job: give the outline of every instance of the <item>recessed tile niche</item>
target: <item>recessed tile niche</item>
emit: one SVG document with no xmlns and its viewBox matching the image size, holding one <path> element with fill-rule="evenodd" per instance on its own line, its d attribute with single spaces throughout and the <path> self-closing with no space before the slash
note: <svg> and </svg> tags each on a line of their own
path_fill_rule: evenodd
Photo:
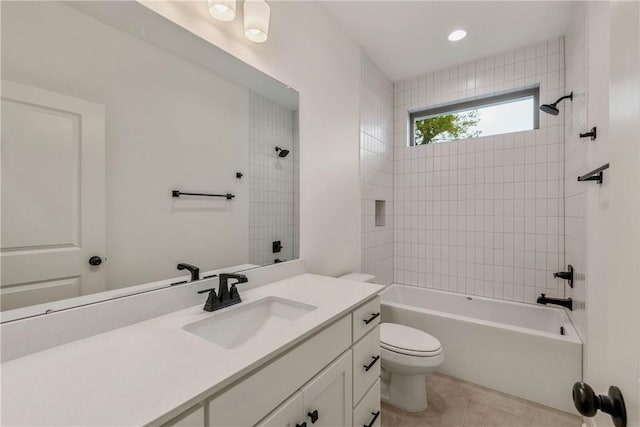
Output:
<svg viewBox="0 0 640 427">
<path fill-rule="evenodd" d="M 386 225 L 386 201 L 382 200 L 375 200 L 375 226 L 377 227 Z"/>
</svg>

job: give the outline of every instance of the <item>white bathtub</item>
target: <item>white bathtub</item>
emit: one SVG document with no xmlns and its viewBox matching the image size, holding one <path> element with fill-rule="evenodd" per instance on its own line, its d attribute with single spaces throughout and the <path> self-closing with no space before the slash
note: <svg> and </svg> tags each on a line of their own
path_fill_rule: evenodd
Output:
<svg viewBox="0 0 640 427">
<path fill-rule="evenodd" d="M 392 284 L 382 292 L 382 321 L 403 324 L 422 330 L 436 337 L 442 344 L 446 360 L 439 372 L 558 409 L 576 414 L 571 397 L 572 384 L 581 380 L 582 368 L 582 343 L 564 309 L 518 303 L 408 286 Z"/>
</svg>

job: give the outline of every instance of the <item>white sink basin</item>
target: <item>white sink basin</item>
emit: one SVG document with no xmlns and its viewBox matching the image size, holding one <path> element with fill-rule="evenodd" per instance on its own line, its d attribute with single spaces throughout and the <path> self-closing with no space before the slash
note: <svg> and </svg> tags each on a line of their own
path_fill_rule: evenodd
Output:
<svg viewBox="0 0 640 427">
<path fill-rule="evenodd" d="M 220 314 L 215 314 L 205 319 L 185 325 L 183 329 L 226 349 L 232 349 L 240 346 L 250 341 L 255 337 L 275 331 L 292 321 L 317 308 L 317 307 L 277 297 L 268 297 L 253 302 L 237 305 Z"/>
</svg>

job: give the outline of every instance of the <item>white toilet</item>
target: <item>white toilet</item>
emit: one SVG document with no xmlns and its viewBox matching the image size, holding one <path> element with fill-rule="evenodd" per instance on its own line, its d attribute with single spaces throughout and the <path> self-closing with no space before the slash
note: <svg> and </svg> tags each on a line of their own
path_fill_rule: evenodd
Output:
<svg viewBox="0 0 640 427">
<path fill-rule="evenodd" d="M 436 338 L 423 331 L 400 324 L 388 323 L 380 323 L 381 360 L 382 364 L 382 382 L 381 391 L 382 401 L 391 405 L 409 412 L 418 412 L 427 409 L 426 378 L 444 363 L 444 355 L 441 344 Z M 375 276 L 361 273 L 350 273 L 339 277 L 344 279 L 365 282 L 371 282 L 375 281 Z"/>
<path fill-rule="evenodd" d="M 439 367 L 444 361 L 444 354 L 440 342 L 434 337 L 420 330 L 399 324 L 387 323 L 381 323 L 380 330 L 382 373 L 382 401 L 391 405 L 409 412 L 417 412 L 427 409 L 427 399 L 425 379 Z"/>
</svg>

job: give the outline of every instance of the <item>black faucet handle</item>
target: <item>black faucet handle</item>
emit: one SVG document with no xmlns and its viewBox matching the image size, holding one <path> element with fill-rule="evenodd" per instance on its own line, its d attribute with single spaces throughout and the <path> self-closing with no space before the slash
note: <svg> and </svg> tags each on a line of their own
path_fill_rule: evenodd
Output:
<svg viewBox="0 0 640 427">
<path fill-rule="evenodd" d="M 201 294 L 209 292 L 214 292 L 215 294 L 216 288 L 209 288 L 211 289 L 200 290 L 202 291 L 197 291 L 198 294 Z"/>
<path fill-rule="evenodd" d="M 239 293 L 236 287 L 236 284 L 232 284 L 229 290 L 229 297 L 231 300 L 238 299 L 240 298 Z"/>
</svg>

